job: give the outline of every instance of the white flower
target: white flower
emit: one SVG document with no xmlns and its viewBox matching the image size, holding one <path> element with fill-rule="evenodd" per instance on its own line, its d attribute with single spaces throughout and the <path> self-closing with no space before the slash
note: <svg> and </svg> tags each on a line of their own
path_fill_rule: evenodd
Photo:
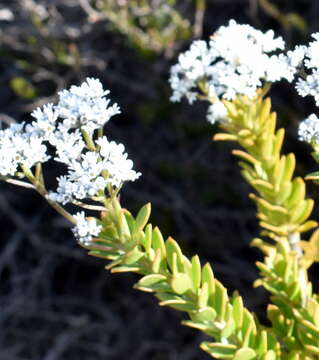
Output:
<svg viewBox="0 0 319 360">
<path fill-rule="evenodd" d="M 4 130 L 0 130 L 0 174 L 4 176 L 14 176 L 22 165 L 31 169 L 35 164 L 47 161 L 50 157 L 47 153 L 46 143 L 55 148 L 54 160 L 67 165 L 67 173 L 57 178 L 58 184 L 56 191 L 50 192 L 47 197 L 49 200 L 65 204 L 75 200 L 90 199 L 105 193 L 106 188 L 114 187 L 119 189 L 125 181 L 135 181 L 141 174 L 133 171 L 133 162 L 127 158 L 123 144 L 118 144 L 113 141 L 109 142 L 106 137 L 101 138 L 96 142 L 98 146 L 97 151 L 89 151 L 90 146 L 86 143 L 88 136 L 92 136 L 91 141 L 94 141 L 93 130 L 101 128 L 110 117 L 119 112 L 118 105 L 109 106 L 109 100 L 104 97 L 110 92 L 104 89 L 99 80 L 89 78 L 79 86 L 71 86 L 70 90 L 63 90 L 60 94 L 58 105 L 49 104 L 32 112 L 33 120 L 31 124 L 15 124 Z M 82 130 L 86 130 L 90 135 L 83 134 Z"/>
<path fill-rule="evenodd" d="M 82 128 L 91 133 L 96 129 L 101 128 L 109 121 L 111 117 L 121 112 L 117 104 L 109 105 L 111 100 L 104 98 L 110 91 L 104 91 L 102 85 L 98 79 L 87 78 L 85 82 L 80 87 L 73 86 L 68 90 L 59 91 L 59 101 L 56 107 L 59 113 L 60 118 L 64 119 L 63 121 L 63 125 L 66 130 L 74 128 Z"/>
<path fill-rule="evenodd" d="M 44 139 L 32 133 L 24 132 L 25 123 L 21 124 L 13 124 L 6 129 L 0 131 L 0 174 L 4 176 L 14 176 L 17 171 L 19 166 L 23 165 L 28 168 L 32 168 L 36 164 L 46 162 L 50 157 L 46 154 L 47 148 L 43 143 Z"/>
<path fill-rule="evenodd" d="M 74 193 L 75 195 L 77 189 L 76 184 L 69 180 L 70 179 L 66 176 L 61 176 L 56 180 L 58 180 L 58 184 L 57 191 L 55 192 L 50 192 L 47 196 L 48 199 L 52 201 L 57 202 L 64 204 L 71 202 L 74 200 Z"/>
<path fill-rule="evenodd" d="M 212 53 L 209 51 L 206 41 L 198 40 L 193 42 L 189 50 L 179 56 L 179 63 L 175 65 L 171 68 L 171 75 L 169 81 L 173 90 L 173 94 L 171 98 L 172 101 L 180 101 L 183 96 L 185 96 L 191 104 L 196 98 L 197 94 L 195 90 L 197 86 L 197 81 L 205 77 L 208 72 L 214 57 Z"/>
<path fill-rule="evenodd" d="M 305 141 L 309 143 L 319 143 L 319 121 L 318 117 L 314 114 L 311 114 L 310 116 L 300 123 L 298 131 L 299 139 L 303 141 Z"/>
<path fill-rule="evenodd" d="M 70 133 L 65 131 L 56 131 L 54 135 L 50 140 L 50 144 L 56 148 L 56 155 L 57 155 L 54 159 L 59 162 L 69 165 L 75 160 L 79 160 L 85 147 L 85 143 L 80 132 L 77 128 L 75 131 Z"/>
<path fill-rule="evenodd" d="M 58 111 L 55 108 L 53 104 L 49 103 L 50 104 L 44 105 L 42 109 L 38 107 L 38 108 L 34 110 L 31 114 L 36 120 L 30 124 L 26 125 L 26 132 L 31 133 L 40 137 L 41 137 L 45 140 L 49 140 L 52 136 L 57 126 L 57 122 L 59 115 Z"/>
<path fill-rule="evenodd" d="M 316 105 L 319 106 L 319 70 L 317 69 L 313 69 L 311 74 L 307 76 L 305 80 L 300 78 L 297 82 L 296 84 L 296 88 L 299 94 L 300 95 L 304 97 L 308 95 L 309 95 L 313 96 L 316 102 Z"/>
<path fill-rule="evenodd" d="M 101 174 L 105 167 L 105 162 L 99 159 L 99 153 L 89 151 L 84 154 L 82 154 L 80 159 L 71 161 L 68 166 L 68 175 L 58 178 L 58 186 L 56 192 L 51 192 L 48 197 L 52 200 L 65 204 L 74 200 L 81 200 L 85 198 L 90 198 L 96 195 L 99 191 L 103 191 L 108 183 L 108 180 L 103 178 Z"/>
<path fill-rule="evenodd" d="M 92 78 L 88 78 L 79 86 L 71 86 L 69 92 L 80 97 L 100 98 L 104 96 L 109 94 L 111 92 L 108 90 L 104 90 L 102 85 L 101 82 L 97 79 Z"/>
<path fill-rule="evenodd" d="M 218 101 L 209 106 L 207 116 L 207 120 L 212 124 L 216 123 L 217 121 L 222 122 L 227 118 L 227 110 L 224 105 L 221 101 Z"/>
<path fill-rule="evenodd" d="M 109 142 L 105 136 L 96 141 L 100 148 L 100 154 L 102 158 L 105 165 L 104 169 L 108 171 L 109 177 L 108 179 L 112 186 L 119 188 L 125 181 L 134 181 L 142 175 L 133 170 L 133 162 L 127 158 L 127 153 L 124 153 L 125 149 L 123 144 L 118 144 L 113 141 Z"/>
<path fill-rule="evenodd" d="M 98 236 L 102 229 L 102 226 L 97 224 L 96 219 L 92 218 L 85 218 L 85 216 L 84 212 L 80 212 L 73 216 L 77 221 L 76 225 L 72 230 L 77 240 L 78 241 L 82 244 L 86 246 L 90 245 L 92 238 Z"/>
<path fill-rule="evenodd" d="M 309 43 L 308 47 L 302 47 L 305 54 L 304 61 L 305 69 L 308 75 L 304 78 L 299 78 L 296 84 L 296 88 L 299 94 L 304 97 L 309 95 L 314 97 L 317 106 L 319 106 L 319 33 L 314 33 L 316 34 L 312 34 L 313 41 Z"/>
<path fill-rule="evenodd" d="M 318 68 L 319 60 L 319 33 L 315 33 L 310 36 L 316 41 L 314 41 L 310 42 L 308 47 L 307 48 L 306 53 L 305 66 L 310 69 L 314 68 Z"/>
<path fill-rule="evenodd" d="M 291 50 L 287 52 L 287 57 L 289 65 L 295 68 L 298 68 L 302 63 L 304 59 L 305 55 L 307 51 L 307 47 L 302 45 L 303 46 L 297 45 L 294 50 Z"/>
<path fill-rule="evenodd" d="M 64 161 L 68 166 L 68 172 L 66 176 L 61 176 L 58 180 L 58 186 L 56 192 L 51 192 L 48 197 L 50 200 L 59 202 L 65 204 L 74 200 L 80 200 L 96 196 L 100 192 L 104 192 L 108 184 L 119 189 L 125 181 L 135 181 L 141 174 L 133 170 L 133 162 L 127 158 L 127 154 L 123 144 L 118 144 L 113 141 L 109 142 L 105 136 L 95 141 L 100 148 L 99 152 L 88 151 L 79 157 L 71 159 L 69 156 L 70 152 L 64 150 L 60 156 L 66 156 Z"/>
</svg>

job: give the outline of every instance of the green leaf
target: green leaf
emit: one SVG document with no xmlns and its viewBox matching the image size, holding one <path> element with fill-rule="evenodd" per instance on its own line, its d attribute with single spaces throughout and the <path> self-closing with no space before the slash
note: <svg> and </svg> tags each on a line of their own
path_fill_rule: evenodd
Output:
<svg viewBox="0 0 319 360">
<path fill-rule="evenodd" d="M 255 347 L 257 351 L 259 356 L 260 356 L 266 353 L 268 348 L 268 345 L 267 332 L 264 330 L 263 329 L 260 333 L 260 335 L 257 340 L 258 344 L 257 348 L 255 345 Z"/>
<path fill-rule="evenodd" d="M 160 303 L 160 306 L 168 306 L 175 309 L 179 311 L 190 312 L 195 310 L 194 304 L 184 301 L 182 302 L 173 300 L 169 301 L 170 300 L 163 302 Z"/>
<path fill-rule="evenodd" d="M 206 263 L 202 269 L 202 283 L 207 283 L 208 285 L 208 290 L 210 295 L 214 294 L 215 288 L 215 280 L 214 276 L 213 271 L 209 263 Z"/>
<path fill-rule="evenodd" d="M 170 292 L 165 292 L 167 293 L 161 293 L 154 295 L 162 302 L 170 301 L 172 300 L 176 300 L 180 302 L 185 302 L 185 301 L 182 297 L 177 295 Z"/>
<path fill-rule="evenodd" d="M 152 264 L 152 270 L 154 273 L 158 273 L 160 271 L 161 261 L 162 263 L 161 251 L 158 249 L 155 254 L 155 257 Z"/>
<path fill-rule="evenodd" d="M 15 93 L 19 96 L 25 99 L 33 99 L 36 95 L 37 97 L 37 93 L 35 88 L 29 81 L 22 77 L 15 77 L 10 80 L 10 86 Z"/>
<path fill-rule="evenodd" d="M 228 300 L 227 292 L 225 288 L 217 281 L 216 282 L 215 286 L 214 301 L 214 308 L 215 308 L 218 315 L 218 317 L 220 320 L 224 320 L 225 313 L 226 309 L 226 304 Z"/>
<path fill-rule="evenodd" d="M 315 202 L 311 199 L 307 199 L 302 201 L 295 207 L 296 208 L 290 209 L 290 214 L 289 212 L 291 222 L 298 224 L 304 222 L 310 215 L 313 209 L 314 203 Z"/>
<path fill-rule="evenodd" d="M 243 320 L 243 301 L 241 297 L 240 296 L 236 296 L 233 301 L 233 317 L 235 321 L 237 328 L 241 328 Z"/>
<path fill-rule="evenodd" d="M 181 297 L 171 293 L 157 293 L 156 296 L 160 301 L 161 299 L 160 306 L 169 306 L 177 310 L 182 311 L 190 312 L 195 310 L 195 309 L 194 305 L 190 302 L 187 301 Z"/>
<path fill-rule="evenodd" d="M 230 317 L 227 322 L 224 328 L 221 332 L 221 337 L 226 339 L 230 336 L 232 335 L 236 328 L 236 325 L 234 319 Z"/>
<path fill-rule="evenodd" d="M 165 259 L 166 255 L 166 250 L 164 240 L 162 235 L 158 227 L 155 227 L 152 233 L 152 247 L 156 252 L 158 248 L 159 249 L 160 249 L 162 255 Z"/>
<path fill-rule="evenodd" d="M 158 283 L 153 285 L 148 287 L 149 288 L 139 288 L 140 290 L 150 292 L 154 292 L 158 293 L 163 292 L 167 292 L 171 291 L 171 286 L 166 282 L 160 282 Z"/>
<path fill-rule="evenodd" d="M 186 274 L 182 273 L 177 273 L 173 275 L 171 281 L 171 286 L 174 292 L 178 294 L 183 294 L 191 288 L 191 281 L 189 277 Z"/>
<path fill-rule="evenodd" d="M 257 354 L 256 353 L 253 349 L 249 348 L 241 348 L 243 349 L 238 350 L 235 355 L 233 359 L 234 360 L 251 360 L 256 359 Z"/>
<path fill-rule="evenodd" d="M 211 307 L 206 307 L 198 310 L 197 312 L 190 314 L 192 320 L 196 322 L 211 323 L 215 320 L 216 316 L 217 315 L 215 310 Z"/>
<path fill-rule="evenodd" d="M 118 215 L 118 228 L 120 235 L 120 241 L 124 244 L 126 240 L 130 238 L 131 234 L 130 231 L 126 218 L 124 214 L 124 211 L 121 211 Z"/>
<path fill-rule="evenodd" d="M 137 263 L 145 254 L 139 250 L 137 246 L 136 247 L 127 253 L 125 255 L 123 258 L 123 264 L 127 265 L 131 265 Z"/>
<path fill-rule="evenodd" d="M 304 199 L 305 195 L 305 184 L 303 180 L 299 177 L 295 178 L 292 182 L 292 187 L 291 194 L 287 200 L 286 201 L 286 205 L 289 209 L 299 205 Z"/>
<path fill-rule="evenodd" d="M 315 161 L 319 163 L 319 153 L 317 152 L 313 152 L 311 153 L 312 157 L 316 160 Z M 310 173 L 313 174 L 318 175 L 319 177 L 319 170 L 318 172 Z"/>
<path fill-rule="evenodd" d="M 176 241 L 170 237 L 169 237 L 166 242 L 165 244 L 166 248 L 166 251 L 167 261 L 171 270 L 173 271 L 173 269 L 174 259 L 173 261 L 174 255 L 172 254 L 176 253 L 177 254 L 177 258 L 182 259 L 183 256 L 180 248 Z M 182 270 L 184 269 L 179 269 Z"/>
<path fill-rule="evenodd" d="M 128 225 L 131 233 L 133 233 L 135 225 L 135 220 L 131 213 L 126 209 L 124 209 L 124 214 Z"/>
<path fill-rule="evenodd" d="M 191 276 L 194 288 L 194 290 L 199 288 L 201 283 L 201 266 L 199 258 L 196 254 L 195 256 L 193 256 L 191 261 L 192 265 L 191 272 Z"/>
<path fill-rule="evenodd" d="M 119 256 L 117 252 L 111 253 L 113 252 L 107 252 L 99 250 L 92 250 L 88 252 L 88 255 L 96 257 L 105 259 L 110 260 L 118 259 Z"/>
<path fill-rule="evenodd" d="M 307 310 L 312 319 L 316 326 L 319 326 L 319 303 L 313 299 L 309 297 L 307 305 Z"/>
<path fill-rule="evenodd" d="M 150 224 L 148 224 L 145 229 L 145 238 L 143 246 L 144 246 L 146 252 L 148 253 L 151 248 L 152 244 L 152 225 Z"/>
<path fill-rule="evenodd" d="M 242 328 L 243 339 L 242 343 L 243 347 L 248 347 L 250 343 L 252 335 L 256 332 L 256 328 L 254 320 L 252 315 L 248 311 L 247 309 L 244 309 L 243 325 Z"/>
<path fill-rule="evenodd" d="M 136 220 L 135 225 L 137 229 L 143 230 L 149 219 L 151 211 L 151 205 L 152 204 L 148 203 L 141 208 L 136 218 Z"/>
<path fill-rule="evenodd" d="M 319 356 L 319 347 L 312 345 L 305 345 L 305 347 L 308 351 L 317 356 Z"/>
<path fill-rule="evenodd" d="M 147 275 L 140 279 L 136 285 L 138 287 L 148 287 L 158 283 L 166 280 L 166 276 L 159 274 L 149 274 L 151 275 Z"/>
<path fill-rule="evenodd" d="M 269 350 L 262 358 L 262 360 L 276 360 L 276 354 L 273 350 Z M 292 358 L 290 359 L 292 360 L 296 360 L 298 359 Z"/>
<path fill-rule="evenodd" d="M 183 325 L 197 329 L 213 337 L 216 336 L 216 332 L 214 332 L 213 328 L 209 325 L 207 325 L 203 324 L 205 323 L 193 321 L 188 320 L 180 322 L 183 324 L 181 325 Z"/>
<path fill-rule="evenodd" d="M 198 306 L 199 308 L 203 308 L 207 306 L 208 300 L 209 299 L 208 284 L 205 282 L 202 287 L 199 291 L 198 300 Z"/>
<path fill-rule="evenodd" d="M 112 268 L 111 271 L 112 273 L 116 273 L 133 272 L 138 272 L 142 269 L 141 268 L 135 265 L 130 265 L 132 266 L 127 265 L 129 266 L 117 266 Z"/>
<path fill-rule="evenodd" d="M 316 340 L 317 342 L 319 339 L 319 331 L 318 327 L 309 321 L 307 320 L 302 320 L 301 323 L 306 333 L 311 334 Z"/>
<path fill-rule="evenodd" d="M 291 195 L 293 187 L 292 182 L 289 182 L 281 187 L 280 191 L 276 194 L 276 202 L 278 205 L 282 205 Z"/>
<path fill-rule="evenodd" d="M 304 34 L 306 34 L 308 31 L 308 25 L 304 18 L 299 15 L 300 14 L 294 13 L 287 13 L 289 14 L 285 15 L 285 20 L 294 27 Z"/>
<path fill-rule="evenodd" d="M 234 345 L 230 344 L 212 343 L 207 342 L 203 342 L 200 346 L 203 350 L 207 352 L 212 356 L 217 359 L 233 359 L 233 355 L 234 356 L 237 349 L 238 348 Z"/>
<path fill-rule="evenodd" d="M 291 181 L 295 167 L 296 162 L 295 157 L 293 153 L 291 153 L 286 156 L 286 160 L 285 167 L 282 178 L 281 179 L 281 183 L 280 187 Z"/>
<path fill-rule="evenodd" d="M 290 301 L 295 301 L 295 300 L 300 293 L 300 285 L 299 281 L 292 281 L 287 287 L 287 294 L 289 297 Z"/>
</svg>

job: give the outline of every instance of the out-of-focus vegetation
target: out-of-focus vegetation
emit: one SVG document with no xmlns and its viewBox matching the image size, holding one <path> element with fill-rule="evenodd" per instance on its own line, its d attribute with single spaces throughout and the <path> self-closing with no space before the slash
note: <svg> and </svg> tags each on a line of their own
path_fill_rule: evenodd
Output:
<svg viewBox="0 0 319 360">
<path fill-rule="evenodd" d="M 153 205 L 152 223 L 160 226 L 164 235 L 173 234 L 188 254 L 199 253 L 202 259 L 212 261 L 217 276 L 228 288 L 237 288 L 248 301 L 246 305 L 253 311 L 263 312 L 265 294 L 259 290 L 251 293 L 251 284 L 258 274 L 252 262 L 258 259 L 259 252 L 246 246 L 257 233 L 254 205 L 247 199 L 248 188 L 242 180 L 232 158 L 224 145 L 210 142 L 214 127 L 205 122 L 205 105 L 171 104 L 169 100 L 168 72 L 181 50 L 185 50 L 193 39 L 201 36 L 206 39 L 219 26 L 233 18 L 242 23 L 249 23 L 264 30 L 272 28 L 286 39 L 290 46 L 307 41 L 310 33 L 318 31 L 319 1 L 305 0 L 223 0 L 205 1 L 177 0 L 173 1 L 43 0 L 0 0 L 0 119 L 3 125 L 15 121 L 30 121 L 30 112 L 36 107 L 55 99 L 56 92 L 90 76 L 98 77 L 111 92 L 112 97 L 121 107 L 123 113 L 107 125 L 107 135 L 125 144 L 138 169 L 143 173 L 141 180 L 125 188 L 125 205 L 133 211 L 150 200 Z M 131 276 L 107 277 L 98 262 L 89 259 L 76 245 L 67 224 L 58 219 L 41 199 L 35 199 L 34 195 L 2 184 L 0 193 L 1 231 L 0 274 L 1 278 L 0 297 L 0 360 L 74 360 L 124 359 L 128 353 L 133 360 L 155 359 L 202 359 L 207 357 L 195 346 L 202 340 L 193 331 L 179 327 L 179 314 L 157 308 L 153 300 L 131 289 Z M 296 141 L 296 126 L 313 104 L 306 99 L 301 99 L 283 83 L 273 89 L 276 94 L 274 108 L 279 114 L 280 126 L 284 123 L 288 133 L 287 151 L 297 152 L 299 174 L 309 173 L 313 165 L 307 146 Z"/>
<path fill-rule="evenodd" d="M 308 26 L 304 18 L 296 12 L 290 12 L 286 13 L 282 12 L 275 2 L 271 2 L 268 0 L 258 0 L 261 8 L 266 14 L 272 17 L 278 21 L 286 30 L 290 30 L 295 28 L 304 34 L 307 34 Z"/>
<path fill-rule="evenodd" d="M 182 41 L 193 36 L 200 37 L 202 30 L 202 23 L 206 0 L 186 0 L 182 6 L 177 7 L 178 3 L 174 0 L 101 0 L 96 1 L 80 0 L 81 7 L 88 13 L 89 21 L 94 22 L 102 19 L 110 21 L 109 28 L 119 32 L 126 36 L 128 41 L 142 51 L 151 51 L 157 53 L 164 52 L 166 56 L 172 56 L 175 50 Z M 193 19 L 188 19 L 184 17 L 188 9 L 192 9 L 194 14 Z"/>
</svg>

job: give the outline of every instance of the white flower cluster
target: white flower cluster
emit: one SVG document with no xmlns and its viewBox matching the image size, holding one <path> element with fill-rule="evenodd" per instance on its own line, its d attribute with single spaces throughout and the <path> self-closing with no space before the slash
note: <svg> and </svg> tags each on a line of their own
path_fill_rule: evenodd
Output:
<svg viewBox="0 0 319 360">
<path fill-rule="evenodd" d="M 303 141 L 307 142 L 311 144 L 319 144 L 319 121 L 318 117 L 314 114 L 311 114 L 310 116 L 300 123 L 298 131 L 299 139 Z"/>
<path fill-rule="evenodd" d="M 89 136 L 93 135 L 94 130 L 101 128 L 114 115 L 120 112 L 117 105 L 109 106 L 109 100 L 104 97 L 109 92 L 104 90 L 99 80 L 89 78 L 80 86 L 73 86 L 68 90 L 64 90 L 59 93 L 59 100 L 57 105 L 49 104 L 37 109 L 31 114 L 35 120 L 30 124 L 12 125 L 5 130 L 0 131 L 0 174 L 4 176 L 14 176 L 21 165 L 31 169 L 36 163 L 42 163 L 50 159 L 47 153 L 47 143 L 55 149 L 55 155 L 54 160 L 67 165 L 68 174 L 59 178 L 57 191 L 49 194 L 48 199 L 65 204 L 69 202 L 95 196 L 99 191 L 103 191 L 109 183 L 113 187 L 119 188 L 126 181 L 135 181 L 141 174 L 132 170 L 133 162 L 128 159 L 123 145 L 110 142 L 104 137 L 97 141 L 99 151 L 88 151 L 81 130 L 86 132 Z"/>
<path fill-rule="evenodd" d="M 37 163 L 42 163 L 48 160 L 50 158 L 46 153 L 47 149 L 43 142 L 42 138 L 31 132 L 24 132 L 24 123 L 21 124 L 12 124 L 9 128 L 0 131 L 0 174 L 3 176 L 14 176 L 18 170 L 18 166 L 21 165 L 30 168 Z"/>
<path fill-rule="evenodd" d="M 76 226 L 72 229 L 73 232 L 78 242 L 86 246 L 90 245 L 92 238 L 98 236 L 102 229 L 102 226 L 97 224 L 96 220 L 93 218 L 85 218 L 85 216 L 84 212 L 80 212 L 73 216 L 75 218 L 77 222 Z"/>
<path fill-rule="evenodd" d="M 221 98 L 230 100 L 239 95 L 255 96 L 257 88 L 263 86 L 263 81 L 271 82 L 278 81 L 282 79 L 293 80 L 297 65 L 302 61 L 304 54 L 301 47 L 286 54 L 273 55 L 273 51 L 284 50 L 285 44 L 281 37 L 274 38 L 274 34 L 271 30 L 264 33 L 248 25 L 239 25 L 232 19 L 228 25 L 220 27 L 211 38 L 208 44 L 204 41 L 199 40 L 194 42 L 188 51 L 180 55 L 178 63 L 172 67 L 169 81 L 173 90 L 172 101 L 179 101 L 185 96 L 191 104 L 198 97 L 198 89 L 203 82 L 209 97 L 217 102 Z M 219 120 L 226 111 L 220 104 L 210 109 L 207 119 L 211 122 Z"/>
<path fill-rule="evenodd" d="M 125 149 L 123 144 L 118 144 L 113 141 L 109 142 L 105 136 L 96 141 L 100 148 L 98 152 L 88 151 L 84 154 L 79 153 L 79 155 L 71 159 L 66 156 L 66 161 L 62 161 L 68 165 L 68 175 L 59 177 L 57 191 L 53 192 L 48 195 L 49 199 L 60 203 L 65 204 L 74 200 L 79 200 L 95 196 L 100 191 L 104 191 L 108 184 L 114 187 L 118 188 L 126 181 L 134 181 L 142 174 L 136 172 L 132 169 L 133 163 L 131 160 L 127 159 L 127 155 L 124 151 Z M 63 154 L 69 153 L 68 148 Z M 61 161 L 61 155 L 58 160 Z"/>
<path fill-rule="evenodd" d="M 299 94 L 304 97 L 310 95 L 314 97 L 317 106 L 319 106 L 319 33 L 314 33 L 311 37 L 315 40 L 311 42 L 308 47 L 304 47 L 305 51 L 305 57 L 304 61 L 305 69 L 311 73 L 307 75 L 305 79 L 299 78 L 296 85 L 296 88 Z"/>
<path fill-rule="evenodd" d="M 309 95 L 314 97 L 317 106 L 319 106 L 319 33 L 315 33 L 311 36 L 314 40 L 310 42 L 308 46 L 302 46 L 304 54 L 304 59 L 303 63 L 305 72 L 309 75 L 304 76 L 306 77 L 299 78 L 296 84 L 296 88 L 299 94 L 304 97 Z M 305 141 L 317 147 L 319 143 L 319 119 L 315 114 L 311 114 L 310 116 L 300 123 L 298 133 L 300 140 Z"/>
<path fill-rule="evenodd" d="M 60 99 L 56 108 L 59 114 L 60 118 L 64 119 L 62 124 L 64 128 L 68 129 L 73 128 L 83 128 L 91 134 L 95 129 L 103 127 L 106 122 L 113 116 L 121 112 L 117 104 L 110 106 L 109 105 L 110 100 L 104 97 L 110 92 L 108 90 L 104 90 L 101 83 L 98 79 L 89 78 L 80 86 L 71 86 L 70 90 L 64 90 L 59 93 Z"/>
<path fill-rule="evenodd" d="M 311 35 L 314 41 L 310 42 L 309 46 L 305 48 L 305 58 L 304 62 L 305 68 L 309 70 L 310 74 L 306 76 L 306 79 L 299 78 L 296 85 L 296 88 L 300 96 L 305 96 L 310 95 L 314 97 L 316 102 L 316 105 L 319 106 L 319 32 Z"/>
</svg>

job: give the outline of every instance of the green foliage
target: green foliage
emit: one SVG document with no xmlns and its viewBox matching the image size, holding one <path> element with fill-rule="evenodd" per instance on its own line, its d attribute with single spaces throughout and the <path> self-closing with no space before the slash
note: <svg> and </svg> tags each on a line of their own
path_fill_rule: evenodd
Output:
<svg viewBox="0 0 319 360">
<path fill-rule="evenodd" d="M 261 249 L 265 256 L 264 261 L 256 263 L 262 277 L 255 282 L 255 286 L 263 286 L 272 296 L 266 312 L 272 326 L 265 326 L 259 323 L 255 316 L 244 306 L 242 299 L 236 292 L 230 297 L 225 287 L 215 278 L 210 264 L 202 266 L 197 255 L 190 259 L 185 256 L 176 241 L 171 238 L 164 240 L 160 230 L 148 223 L 150 214 L 150 204 L 144 206 L 135 217 L 121 207 L 117 198 L 107 199 L 105 205 L 106 211 L 102 213 L 101 221 L 103 231 L 88 248 L 90 255 L 112 260 L 106 267 L 113 272 L 135 272 L 143 276 L 135 285 L 136 289 L 155 294 L 161 306 L 166 306 L 188 313 L 189 320 L 181 322 L 185 325 L 202 331 L 214 340 L 201 343 L 201 348 L 216 359 L 261 359 L 265 360 L 278 359 L 308 360 L 317 358 L 319 354 L 319 308 L 318 297 L 313 293 L 311 284 L 308 280 L 307 270 L 311 264 L 319 259 L 318 241 L 319 235 L 318 231 L 314 232 L 309 242 L 301 240 L 300 234 L 317 226 L 316 222 L 309 219 L 313 206 L 313 200 L 305 198 L 305 182 L 300 178 L 294 178 L 295 158 L 293 154 L 281 155 L 284 136 L 284 129 L 276 130 L 276 115 L 271 112 L 270 99 L 264 99 L 261 93 L 253 99 L 242 97 L 230 102 L 224 102 L 228 112 L 228 120 L 220 126 L 226 132 L 215 135 L 216 140 L 235 140 L 244 150 L 233 150 L 234 155 L 239 157 L 243 176 L 256 192 L 249 196 L 255 201 L 262 229 L 261 238 L 254 239 L 251 244 Z"/>
<path fill-rule="evenodd" d="M 175 47 L 177 42 L 191 37 L 194 31 L 189 21 L 183 17 L 177 8 L 175 1 L 156 1 L 136 0 L 124 1 L 104 0 L 96 5 L 100 14 L 104 14 L 105 18 L 110 21 L 114 29 L 125 35 L 132 44 L 139 49 L 143 54 L 147 55 L 149 51 L 158 53 L 163 51 L 167 54 Z M 205 11 L 205 0 L 195 1 L 195 15 Z M 202 24 L 198 24 L 200 28 Z"/>
<path fill-rule="evenodd" d="M 216 140 L 236 140 L 246 151 L 236 150 L 232 152 L 241 159 L 242 174 L 258 194 L 249 195 L 256 203 L 261 227 L 265 229 L 261 234 L 275 241 L 275 244 L 261 239 L 255 239 L 252 244 L 260 248 L 266 256 L 264 262 L 256 263 L 262 277 L 255 282 L 256 287 L 261 285 L 272 294 L 272 304 L 268 308 L 268 316 L 271 321 L 277 337 L 282 339 L 293 358 L 307 358 L 318 354 L 319 327 L 314 316 L 319 309 L 317 298 L 312 292 L 312 287 L 308 280 L 307 269 L 314 261 L 318 261 L 318 231 L 314 233 L 309 242 L 301 241 L 300 234 L 317 226 L 316 222 L 308 219 L 313 207 L 313 200 L 305 198 L 305 182 L 300 178 L 292 178 L 295 167 L 295 158 L 293 154 L 281 155 L 281 150 L 284 137 L 284 129 L 276 130 L 276 115 L 270 112 L 271 105 L 269 99 L 264 100 L 260 94 L 254 99 L 240 98 L 232 102 L 225 102 L 228 112 L 229 121 L 224 123 L 221 127 L 228 132 L 215 135 Z"/>
<path fill-rule="evenodd" d="M 250 196 L 256 203 L 258 210 L 257 216 L 260 220 L 260 225 L 265 229 L 264 233 L 274 239 L 297 232 L 305 232 L 318 225 L 313 221 L 307 221 L 314 204 L 313 199 L 305 199 L 305 182 L 300 178 L 292 178 L 295 167 L 295 158 L 293 154 L 281 155 L 282 146 L 284 138 L 284 129 L 276 130 L 276 114 L 270 112 L 271 104 L 269 99 L 264 100 L 260 96 L 252 101 L 245 98 L 225 103 L 229 113 L 229 121 L 221 126 L 227 133 L 217 134 L 214 138 L 218 140 L 233 140 L 238 142 L 246 151 L 234 150 L 233 154 L 241 159 L 242 174 L 259 195 L 251 194 Z"/>
<path fill-rule="evenodd" d="M 33 99 L 37 94 L 36 90 L 32 84 L 26 79 L 22 77 L 15 77 L 10 80 L 10 86 L 15 93 L 19 96 L 26 99 Z"/>
<path fill-rule="evenodd" d="M 274 3 L 267 0 L 257 0 L 260 6 L 267 14 L 275 19 L 287 30 L 292 29 L 296 29 L 302 33 L 307 33 L 308 29 L 308 26 L 304 18 L 295 12 L 291 12 L 286 14 L 282 12 L 278 6 Z"/>
<path fill-rule="evenodd" d="M 241 359 L 245 357 L 253 359 L 258 355 L 262 356 L 270 351 L 279 354 L 280 348 L 271 329 L 265 328 L 256 322 L 253 315 L 243 306 L 242 298 L 235 293 L 232 297 L 228 296 L 227 291 L 219 281 L 215 279 L 213 272 L 209 264 L 201 265 L 198 256 L 193 256 L 190 260 L 184 255 L 175 240 L 168 238 L 165 242 L 159 229 L 147 223 L 150 213 L 150 203 L 144 206 L 135 218 L 126 210 L 121 208 L 116 198 L 107 202 L 106 206 L 107 210 L 102 216 L 101 221 L 104 230 L 92 245 L 88 246 L 90 255 L 112 260 L 106 267 L 113 272 L 136 272 L 144 276 L 136 283 L 135 288 L 148 292 L 153 292 L 160 302 L 160 306 L 166 306 L 188 313 L 190 320 L 183 321 L 183 324 L 200 330 L 214 338 L 215 342 L 203 342 L 201 348 L 216 358 L 230 358 Z M 262 343 L 258 336 L 260 330 L 264 335 Z"/>
</svg>

